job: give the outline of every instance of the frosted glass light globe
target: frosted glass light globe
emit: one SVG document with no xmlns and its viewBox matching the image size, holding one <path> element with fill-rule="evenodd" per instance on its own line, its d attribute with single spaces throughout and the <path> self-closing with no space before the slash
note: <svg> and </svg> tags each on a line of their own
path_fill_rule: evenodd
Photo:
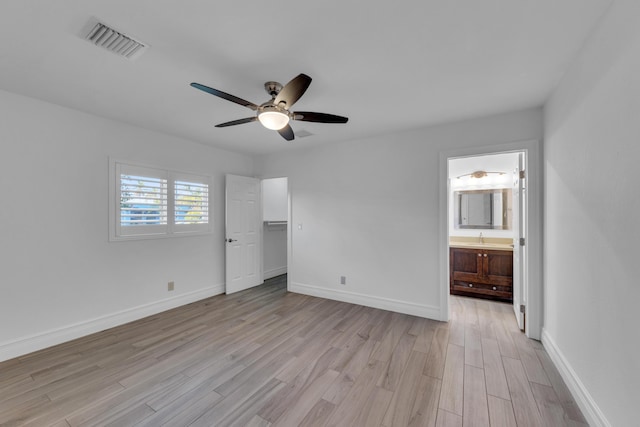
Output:
<svg viewBox="0 0 640 427">
<path fill-rule="evenodd" d="M 263 111 L 257 116 L 262 125 L 267 128 L 273 130 L 279 130 L 283 128 L 287 125 L 289 121 L 289 117 L 287 114 L 277 111 Z"/>
</svg>

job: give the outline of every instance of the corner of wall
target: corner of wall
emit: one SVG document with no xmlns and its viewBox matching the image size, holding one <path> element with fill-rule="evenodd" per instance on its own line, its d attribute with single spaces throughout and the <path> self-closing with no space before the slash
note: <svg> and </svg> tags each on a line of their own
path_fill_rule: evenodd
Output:
<svg viewBox="0 0 640 427">
<path fill-rule="evenodd" d="M 606 418 L 604 414 L 600 409 L 591 395 L 559 348 L 548 332 L 543 327 L 542 336 L 542 342 L 549 356 L 559 372 L 584 415 L 590 425 L 596 427 L 610 427 L 611 425 Z"/>
</svg>

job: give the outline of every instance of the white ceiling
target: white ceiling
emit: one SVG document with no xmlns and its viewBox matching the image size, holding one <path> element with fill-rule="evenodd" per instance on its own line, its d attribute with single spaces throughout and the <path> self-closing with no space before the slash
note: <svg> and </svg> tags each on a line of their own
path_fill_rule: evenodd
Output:
<svg viewBox="0 0 640 427">
<path fill-rule="evenodd" d="M 258 154 L 345 140 L 542 105 L 564 71 L 612 0 L 501 0 L 341 1 L 239 0 L 233 1 L 101 0 L 2 0 L 0 7 L 0 88 L 87 112 L 234 151 Z M 294 131 L 306 130 L 314 135 L 290 142 L 254 123 L 226 128 L 214 128 L 215 124 L 253 115 L 253 111 L 189 87 L 190 82 L 199 82 L 259 104 L 269 99 L 263 88 L 264 81 L 275 80 L 284 84 L 302 71 L 314 78 L 310 88 L 292 110 L 308 110 L 349 116 L 346 125 L 293 122 Z M 96 47 L 81 38 L 83 29 L 93 17 L 152 46 L 133 62 Z"/>
</svg>

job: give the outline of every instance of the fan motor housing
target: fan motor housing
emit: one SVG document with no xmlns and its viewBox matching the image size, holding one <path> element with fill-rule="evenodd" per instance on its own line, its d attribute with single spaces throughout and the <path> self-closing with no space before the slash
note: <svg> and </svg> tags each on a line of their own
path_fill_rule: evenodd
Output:
<svg viewBox="0 0 640 427">
<path fill-rule="evenodd" d="M 273 98 L 271 99 L 275 99 L 283 87 L 283 85 L 277 82 L 273 81 L 269 81 L 264 83 L 265 91 Z"/>
</svg>

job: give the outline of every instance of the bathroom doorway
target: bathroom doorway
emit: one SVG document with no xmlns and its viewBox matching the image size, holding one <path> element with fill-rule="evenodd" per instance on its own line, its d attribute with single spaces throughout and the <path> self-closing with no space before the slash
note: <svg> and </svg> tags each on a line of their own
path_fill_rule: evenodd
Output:
<svg viewBox="0 0 640 427">
<path fill-rule="evenodd" d="M 524 175 L 520 176 L 525 160 L 525 153 L 521 151 L 454 158 L 448 159 L 449 200 L 450 294 L 482 299 L 494 300 L 512 304 L 519 327 L 524 330 L 524 313 L 520 311 L 520 306 L 524 305 L 523 290 L 526 285 L 526 266 L 520 244 L 525 230 L 521 215 L 524 196 Z"/>
<path fill-rule="evenodd" d="M 441 186 L 441 253 L 442 307 L 446 310 L 443 320 L 449 320 L 449 294 L 492 299 L 511 303 L 519 325 L 530 338 L 540 339 L 542 306 L 541 293 L 541 254 L 539 146 L 537 140 L 500 146 L 460 150 L 442 153 L 440 158 Z"/>
</svg>

